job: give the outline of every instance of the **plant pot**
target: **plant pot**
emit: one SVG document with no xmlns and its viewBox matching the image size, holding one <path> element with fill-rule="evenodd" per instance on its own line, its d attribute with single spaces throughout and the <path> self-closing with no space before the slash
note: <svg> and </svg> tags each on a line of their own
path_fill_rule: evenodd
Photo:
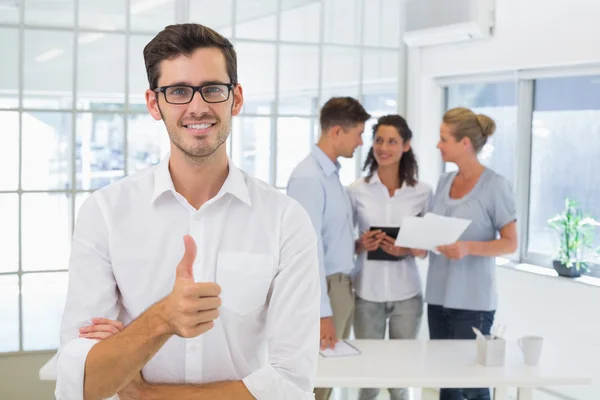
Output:
<svg viewBox="0 0 600 400">
<path fill-rule="evenodd" d="M 555 270 L 558 274 L 560 276 L 571 278 L 576 278 L 581 276 L 581 272 L 582 268 L 578 269 L 574 266 L 570 268 L 561 262 L 557 260 L 553 260 L 553 266 Z"/>
</svg>

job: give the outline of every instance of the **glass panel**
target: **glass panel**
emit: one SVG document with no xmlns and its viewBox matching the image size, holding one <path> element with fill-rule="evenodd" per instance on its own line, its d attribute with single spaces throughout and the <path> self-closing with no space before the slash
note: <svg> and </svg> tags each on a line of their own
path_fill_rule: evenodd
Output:
<svg viewBox="0 0 600 400">
<path fill-rule="evenodd" d="M 132 31 L 146 31 L 154 33 L 159 33 L 165 26 L 176 23 L 175 14 L 176 0 L 131 0 L 130 17 L 130 25 Z"/>
<path fill-rule="evenodd" d="M 399 61 L 399 55 L 397 51 L 377 50 L 371 50 L 365 49 L 363 56 L 363 94 L 380 93 L 397 93 L 399 70 L 398 59 Z M 372 110 L 368 109 L 369 113 Z"/>
<path fill-rule="evenodd" d="M 338 160 L 341 166 L 339 174 L 342 185 L 347 186 L 353 183 L 357 179 L 356 172 L 356 156 L 361 154 L 360 152 L 360 148 L 357 148 L 353 157 L 349 158 L 340 157 Z"/>
<path fill-rule="evenodd" d="M 325 2 L 324 18 L 327 22 L 324 26 L 324 43 L 335 44 L 360 45 L 360 37 L 362 14 L 359 9 L 360 4 L 360 0 L 321 0 Z"/>
<path fill-rule="evenodd" d="M 125 164 L 124 155 L 124 123 L 123 116 L 119 114 L 101 114 L 83 113 L 77 115 L 76 146 L 76 188 L 86 190 L 97 189 L 114 182 L 123 177 Z"/>
<path fill-rule="evenodd" d="M 22 197 L 22 266 L 24 271 L 37 271 L 67 269 L 70 248 L 72 219 L 71 208 L 72 196 L 66 193 L 24 193 Z"/>
<path fill-rule="evenodd" d="M 18 84 L 19 80 L 18 69 L 18 58 L 19 50 L 18 29 L 0 28 L 0 43 L 2 43 L 2 49 L 3 59 L 0 65 L 0 108 L 14 108 L 18 107 Z M 2 13 L 2 7 L 0 4 L 0 16 Z"/>
<path fill-rule="evenodd" d="M 18 275 L 12 275 L 0 276 L 0 353 L 5 352 L 14 352 L 19 351 L 19 290 Z"/>
<path fill-rule="evenodd" d="M 20 14 L 20 8 L 21 0 L 5 0 L 0 2 L 0 23 L 10 23 L 15 24 L 19 22 Z"/>
<path fill-rule="evenodd" d="M 18 112 L 0 111 L 0 125 L 3 131 L 0 135 L 0 171 L 3 171 L 0 175 L 0 190 L 15 190 L 18 188 L 19 166 L 19 116 Z"/>
<path fill-rule="evenodd" d="M 365 2 L 364 13 L 364 45 L 379 47 L 394 47 L 396 48 L 400 46 L 400 35 L 401 5 L 402 1 L 394 0 L 380 0 L 376 1 Z"/>
<path fill-rule="evenodd" d="M 359 48 L 351 48 L 332 46 L 324 46 L 323 51 L 323 71 L 321 101 L 322 105 L 332 97 L 347 96 L 358 98 L 359 94 L 360 68 L 360 58 L 361 56 Z"/>
<path fill-rule="evenodd" d="M 365 124 L 365 130 L 362 137 L 363 139 L 363 146 L 361 146 L 360 151 L 361 160 L 360 164 L 361 176 L 366 174 L 363 170 L 364 164 L 367 158 L 370 149 L 371 149 L 373 138 L 373 126 L 377 123 L 377 119 L 371 117 Z"/>
<path fill-rule="evenodd" d="M 394 87 L 390 87 L 389 92 L 377 93 L 369 93 L 364 95 L 362 104 L 369 113 L 374 117 L 379 117 L 384 115 L 397 114 L 397 93 Z"/>
<path fill-rule="evenodd" d="M 53 0 L 51 1 L 25 1 L 25 23 L 29 25 L 34 25 L 70 27 L 74 27 L 74 6 L 75 0 Z"/>
<path fill-rule="evenodd" d="M 243 87 L 244 95 L 244 102 L 243 111 L 246 113 L 261 114 L 270 114 L 272 110 L 272 104 L 275 99 L 275 44 L 262 44 L 238 42 L 236 48 L 238 59 L 239 81 Z"/>
<path fill-rule="evenodd" d="M 288 45 L 280 45 L 280 58 L 279 63 L 280 67 L 279 84 L 279 113 L 284 114 L 292 114 L 305 115 L 316 114 L 315 100 L 318 94 L 319 59 L 318 46 Z"/>
<path fill-rule="evenodd" d="M 26 190 L 40 190 L 67 189 L 71 187 L 71 154 L 72 114 L 68 113 L 48 112 L 37 112 L 33 113 L 22 113 L 22 187 Z"/>
<path fill-rule="evenodd" d="M 286 117 L 278 119 L 277 134 L 277 156 L 276 187 L 286 187 L 291 173 L 298 163 L 309 154 L 311 147 L 311 139 L 313 136 L 314 125 L 309 118 L 301 118 Z"/>
<path fill-rule="evenodd" d="M 600 76 L 587 76 L 537 80 L 535 86 L 535 98 L 532 128 L 529 237 L 528 248 L 530 252 L 539 253 L 549 256 L 554 256 L 558 250 L 559 240 L 558 234 L 548 226 L 547 220 L 564 209 L 565 197 L 576 201 L 584 213 L 589 214 L 596 219 L 600 219 L 600 190 L 597 173 L 600 169 L 600 97 L 598 93 L 600 85 Z M 596 228 L 593 246 L 600 247 L 600 228 Z M 592 274 L 600 277 L 600 268 L 597 264 L 592 270 Z M 584 257 L 591 257 L 591 253 L 587 252 Z M 600 265 L 600 259 L 595 262 Z"/>
<path fill-rule="evenodd" d="M 495 121 L 497 128 L 493 136 L 489 138 L 486 144 L 479 154 L 478 158 L 485 165 L 511 181 L 514 187 L 515 180 L 516 160 L 517 123 L 516 84 L 509 82 L 498 83 L 466 84 L 448 87 L 448 109 L 456 107 L 464 107 L 469 108 L 478 114 L 486 114 Z M 457 168 L 452 164 L 449 168 Z"/>
<path fill-rule="evenodd" d="M 18 270 L 18 229 L 19 219 L 18 194 L 0 194 L 0 243 L 2 243 L 2 251 L 0 251 L 0 272 L 13 272 Z"/>
<path fill-rule="evenodd" d="M 232 34 L 233 0 L 220 0 L 216 2 L 213 0 L 195 0 L 190 2 L 190 21 L 208 26 L 226 37 L 231 38 Z"/>
<path fill-rule="evenodd" d="M 25 30 L 24 37 L 24 96 L 23 103 L 25 107 L 34 108 L 40 108 L 63 109 L 72 107 L 73 76 L 73 32 L 66 32 L 31 30 Z"/>
<path fill-rule="evenodd" d="M 125 79 L 125 35 L 97 33 L 79 34 L 78 43 L 78 79 L 77 108 L 87 110 L 109 110 L 122 109 L 124 105 Z"/>
<path fill-rule="evenodd" d="M 280 37 L 282 41 L 308 42 L 315 43 L 319 41 L 320 29 L 321 1 L 311 2 L 307 4 L 297 4 L 303 2 L 296 0 L 283 0 L 282 4 L 281 23 L 280 21 L 281 30 Z"/>
<path fill-rule="evenodd" d="M 277 0 L 261 0 L 260 2 L 256 1 L 237 1 L 236 18 L 236 38 L 262 39 L 269 40 L 276 40 L 276 26 Z"/>
<path fill-rule="evenodd" d="M 129 54 L 129 103 L 130 110 L 146 111 L 145 92 L 149 87 L 143 56 L 143 48 L 152 40 L 153 36 L 149 35 L 130 35 Z"/>
<path fill-rule="evenodd" d="M 170 140 L 163 121 L 157 121 L 147 114 L 137 114 L 128 116 L 128 158 L 127 162 L 128 168 L 128 175 L 158 163 L 166 155 L 170 148 Z"/>
<path fill-rule="evenodd" d="M 234 118 L 234 130 L 232 136 L 232 159 L 235 165 L 249 174 L 270 184 L 270 164 L 271 160 L 270 153 L 271 118 L 259 117 L 255 118 L 247 117 Z"/>
<path fill-rule="evenodd" d="M 68 272 L 58 272 L 56 273 L 24 274 L 22 278 L 23 282 L 22 294 L 23 304 L 23 349 L 27 351 L 38 350 L 56 349 L 59 345 L 60 326 L 66 299 L 68 283 Z"/>
<path fill-rule="evenodd" d="M 124 30 L 126 25 L 125 23 L 126 17 L 126 1 L 118 0 L 105 0 L 101 1 L 93 0 L 79 0 L 79 26 L 83 28 L 90 28 L 106 30 Z"/>
</svg>

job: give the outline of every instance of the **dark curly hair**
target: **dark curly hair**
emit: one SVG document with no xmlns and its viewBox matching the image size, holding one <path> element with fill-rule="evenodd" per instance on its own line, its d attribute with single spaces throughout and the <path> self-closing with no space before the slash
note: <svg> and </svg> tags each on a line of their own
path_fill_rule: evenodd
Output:
<svg viewBox="0 0 600 400">
<path fill-rule="evenodd" d="M 399 188 L 405 182 L 410 186 L 416 186 L 418 175 L 418 164 L 412 148 L 402 155 L 399 165 Z M 405 143 L 412 139 L 412 133 L 405 119 L 399 115 L 387 115 L 379 118 L 377 122 L 373 127 L 373 139 L 375 139 L 376 133 L 380 126 L 394 126 Z M 371 146 L 363 167 L 363 171 L 368 171 L 365 179 L 368 183 L 379 166 L 374 156 L 373 146 Z"/>
</svg>

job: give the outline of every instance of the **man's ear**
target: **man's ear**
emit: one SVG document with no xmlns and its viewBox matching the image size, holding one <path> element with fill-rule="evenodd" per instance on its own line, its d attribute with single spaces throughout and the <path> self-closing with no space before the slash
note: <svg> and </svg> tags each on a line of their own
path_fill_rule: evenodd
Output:
<svg viewBox="0 0 600 400">
<path fill-rule="evenodd" d="M 241 85 L 237 83 L 232 91 L 232 95 L 233 99 L 231 112 L 232 116 L 234 116 L 238 115 L 241 111 L 243 104 L 244 99 L 243 98 L 243 90 Z"/>
<path fill-rule="evenodd" d="M 335 137 L 339 137 L 344 132 L 342 127 L 338 125 L 335 125 L 332 129 Z"/>
<path fill-rule="evenodd" d="M 158 121 L 162 119 L 162 116 L 158 104 L 158 97 L 160 94 L 153 91 L 154 90 L 147 89 L 145 93 L 145 97 L 148 111 L 154 119 Z"/>
</svg>

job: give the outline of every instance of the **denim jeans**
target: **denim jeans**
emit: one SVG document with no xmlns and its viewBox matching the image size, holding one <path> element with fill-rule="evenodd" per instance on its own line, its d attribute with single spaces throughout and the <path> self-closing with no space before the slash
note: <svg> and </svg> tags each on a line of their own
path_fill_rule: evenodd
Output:
<svg viewBox="0 0 600 400">
<path fill-rule="evenodd" d="M 485 335 L 489 334 L 494 320 L 495 311 L 476 311 L 446 308 L 442 306 L 434 305 L 428 305 L 428 319 L 430 339 L 475 339 L 475 334 L 471 327 L 476 327 Z M 474 389 L 440 389 L 440 400 L 491 400 L 490 390 L 486 388 L 478 388 Z"/>
<path fill-rule="evenodd" d="M 354 332 L 357 339 L 384 339 L 387 324 L 389 324 L 389 339 L 415 339 L 419 331 L 423 309 L 423 298 L 420 294 L 404 301 L 382 302 L 373 302 L 365 300 L 357 296 L 356 300 L 354 324 Z M 362 388 L 359 392 L 359 400 L 374 400 L 379 396 L 380 388 Z M 390 400 L 408 400 L 409 394 L 405 388 L 389 388 Z"/>
</svg>

